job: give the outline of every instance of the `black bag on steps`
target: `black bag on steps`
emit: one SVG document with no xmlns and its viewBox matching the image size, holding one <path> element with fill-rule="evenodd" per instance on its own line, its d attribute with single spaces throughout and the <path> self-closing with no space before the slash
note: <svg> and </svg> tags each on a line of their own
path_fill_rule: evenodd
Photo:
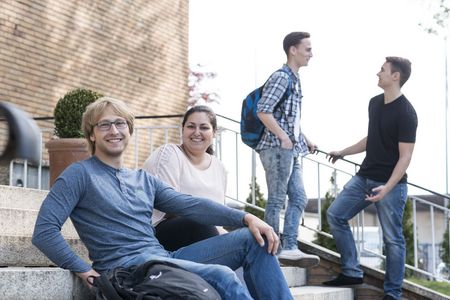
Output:
<svg viewBox="0 0 450 300">
<path fill-rule="evenodd" d="M 130 299 L 154 300 L 158 299 L 171 300 L 185 299 L 190 300 L 220 300 L 221 298 L 217 291 L 201 277 L 180 267 L 176 264 L 165 261 L 157 261 L 153 260 L 138 266 L 134 266 L 126 268 L 118 267 L 98 277 L 93 277 L 93 284 L 97 300 L 115 300 Z"/>
</svg>

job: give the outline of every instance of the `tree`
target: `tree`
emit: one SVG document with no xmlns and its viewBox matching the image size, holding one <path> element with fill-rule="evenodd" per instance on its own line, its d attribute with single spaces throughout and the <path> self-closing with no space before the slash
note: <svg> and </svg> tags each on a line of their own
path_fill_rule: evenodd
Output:
<svg viewBox="0 0 450 300">
<path fill-rule="evenodd" d="M 220 97 L 208 83 L 211 83 L 211 80 L 217 78 L 217 73 L 209 71 L 204 71 L 204 66 L 197 64 L 196 66 L 190 69 L 188 81 L 189 97 L 188 102 L 188 106 L 190 107 L 201 104 L 206 104 L 215 102 L 218 103 L 220 102 Z"/>
<path fill-rule="evenodd" d="M 402 224 L 403 226 L 403 232 L 405 240 L 406 254 L 406 263 L 410 265 L 414 265 L 414 227 L 412 216 L 412 202 L 409 198 L 405 205 Z M 408 277 L 412 276 L 413 271 L 409 269 L 405 269 L 405 276 Z"/>
<path fill-rule="evenodd" d="M 322 203 L 321 213 L 322 227 L 322 231 L 331 234 L 330 227 L 327 220 L 326 213 L 332 202 L 335 198 L 329 190 L 325 195 L 325 199 Z M 337 252 L 336 244 L 335 243 L 333 238 L 330 238 L 319 233 L 315 233 L 316 238 L 313 242 L 323 247 L 333 251 Z M 333 182 L 333 179 L 330 180 Z"/>
<path fill-rule="evenodd" d="M 447 220 L 446 229 L 444 233 L 443 240 L 443 241 L 440 248 L 441 252 L 440 250 L 441 254 L 440 257 L 449 269 L 450 267 L 450 254 L 449 235 L 449 223 Z M 448 206 L 449 210 L 450 208 L 450 203 Z"/>
<path fill-rule="evenodd" d="M 255 205 L 264 209 L 266 206 L 267 201 L 264 197 L 263 193 L 260 191 L 260 187 L 255 178 Z M 245 211 L 253 214 L 261 219 L 264 219 L 264 212 L 250 206 L 245 206 Z M 249 184 L 250 188 L 250 193 L 246 200 L 247 203 L 252 203 L 252 183 Z"/>
<path fill-rule="evenodd" d="M 425 31 L 429 33 L 438 35 L 442 34 L 448 37 L 448 32 L 450 16 L 450 0 L 440 0 L 439 3 L 432 1 L 430 9 L 434 11 L 433 15 L 431 20 L 426 20 L 427 24 L 419 23 L 419 24 Z"/>
<path fill-rule="evenodd" d="M 329 226 L 326 213 L 332 202 L 335 198 L 338 192 L 338 189 L 336 183 L 336 178 L 337 174 L 336 170 L 334 170 L 330 179 L 331 186 L 329 190 L 326 194 L 324 200 L 321 204 L 321 227 L 322 225 L 321 231 L 331 234 L 330 226 Z M 333 238 L 330 238 L 319 233 L 314 234 L 316 238 L 313 242 L 330 250 L 337 252 L 336 244 Z M 322 201 L 319 198 L 318 201 Z"/>
</svg>

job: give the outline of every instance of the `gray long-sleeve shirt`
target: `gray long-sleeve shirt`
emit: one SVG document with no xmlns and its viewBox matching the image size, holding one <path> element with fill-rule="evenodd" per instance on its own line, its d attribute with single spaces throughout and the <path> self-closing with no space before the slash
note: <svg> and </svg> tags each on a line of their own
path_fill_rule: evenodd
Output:
<svg viewBox="0 0 450 300">
<path fill-rule="evenodd" d="M 142 170 L 116 169 L 103 163 L 95 157 L 74 164 L 67 168 L 55 182 L 50 192 L 42 204 L 36 223 L 32 243 L 38 248 L 58 266 L 76 272 L 86 272 L 92 267 L 75 254 L 64 239 L 60 229 L 69 216 L 89 252 L 90 258 L 93 262 L 93 268 L 101 272 L 116 267 L 145 262 L 150 255 L 169 256 L 168 252 L 164 250 L 155 237 L 151 221 L 153 208 L 190 218 L 204 224 L 242 227 L 245 213 L 229 208 L 206 199 L 178 193 L 166 184 Z"/>
</svg>

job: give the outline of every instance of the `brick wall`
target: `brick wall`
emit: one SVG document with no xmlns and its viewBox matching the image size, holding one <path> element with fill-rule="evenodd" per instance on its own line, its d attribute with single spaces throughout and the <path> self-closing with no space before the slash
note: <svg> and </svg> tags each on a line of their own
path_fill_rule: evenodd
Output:
<svg viewBox="0 0 450 300">
<path fill-rule="evenodd" d="M 90 1 L 64 0 L 1 0 L 0 5 L 0 100 L 15 103 L 34 117 L 51 116 L 56 103 L 67 91 L 80 87 L 90 88 L 104 94 L 125 100 L 138 115 L 180 114 L 185 111 L 188 92 L 187 86 L 188 68 L 188 0 L 94 0 Z M 178 123 L 178 119 L 171 121 Z"/>
</svg>

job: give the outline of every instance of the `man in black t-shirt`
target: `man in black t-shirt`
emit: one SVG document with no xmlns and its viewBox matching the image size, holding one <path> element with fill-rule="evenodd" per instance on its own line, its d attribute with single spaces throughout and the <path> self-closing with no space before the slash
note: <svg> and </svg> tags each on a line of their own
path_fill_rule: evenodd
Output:
<svg viewBox="0 0 450 300">
<path fill-rule="evenodd" d="M 401 299 L 401 288 L 404 276 L 405 257 L 406 253 L 402 225 L 403 212 L 407 197 L 406 171 L 410 163 L 415 143 L 417 124 L 417 115 L 412 105 L 402 93 L 401 88 L 408 79 L 411 72 L 411 64 L 409 60 L 398 57 L 388 57 L 377 75 L 379 79 L 378 86 L 383 89 L 384 93 L 372 98 L 369 104 L 369 123 L 367 136 L 355 144 L 340 151 L 333 151 L 329 153 L 329 158 L 332 163 L 345 156 L 360 153 L 366 150 L 366 156 L 357 174 L 348 182 L 327 211 L 327 219 L 341 257 L 342 273 L 335 279 L 325 282 L 324 285 L 337 286 L 359 284 L 363 282 L 363 273 L 358 261 L 357 252 L 352 233 L 349 226 L 348 221 L 370 204 L 375 203 L 383 233 L 383 238 L 386 249 L 386 270 L 384 286 L 385 299 Z"/>
</svg>

